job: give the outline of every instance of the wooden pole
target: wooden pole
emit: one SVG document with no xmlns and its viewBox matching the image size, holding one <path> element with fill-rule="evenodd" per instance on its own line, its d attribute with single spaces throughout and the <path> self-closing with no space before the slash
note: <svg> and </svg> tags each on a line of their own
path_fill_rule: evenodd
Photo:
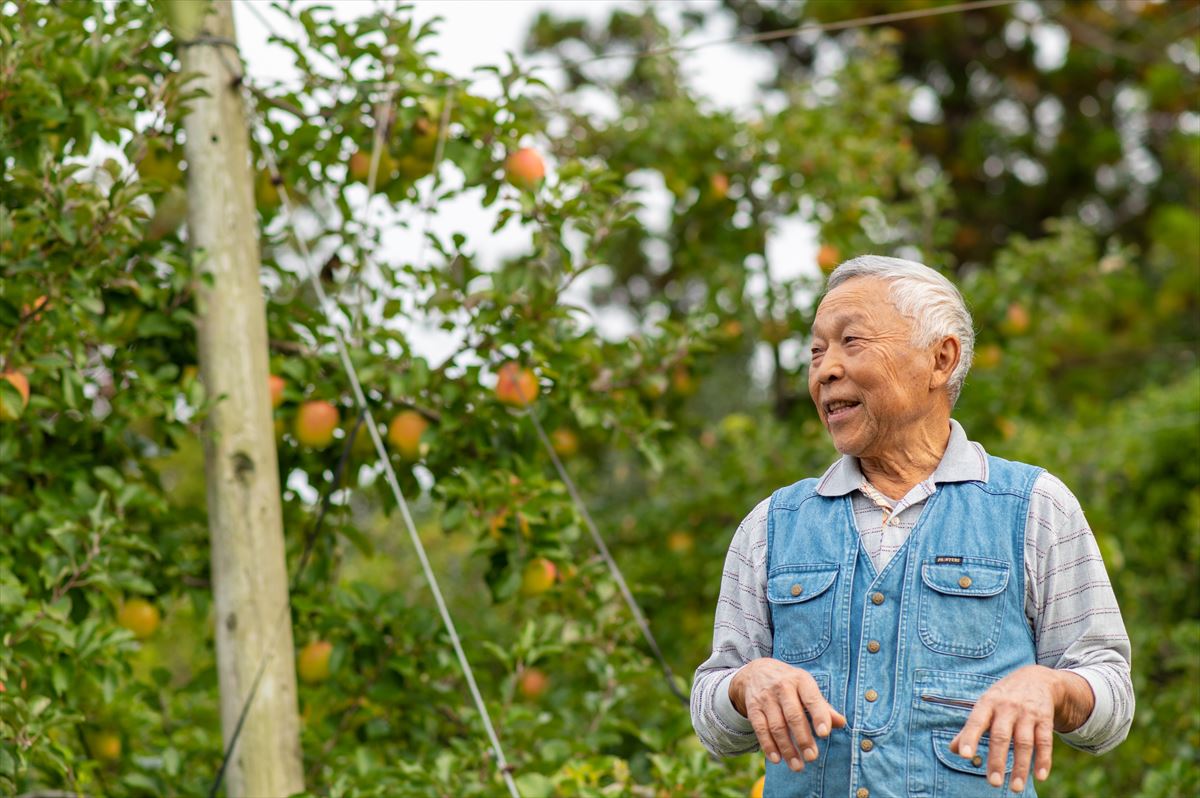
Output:
<svg viewBox="0 0 1200 798">
<path fill-rule="evenodd" d="M 200 75 L 191 86 L 207 93 L 193 100 L 185 120 L 190 242 L 199 259 L 197 286 L 199 361 L 208 396 L 215 399 L 205 436 L 206 472 L 222 733 L 227 748 L 259 668 L 266 662 L 264 673 L 228 764 L 226 780 L 228 796 L 286 796 L 303 790 L 293 639 L 290 618 L 279 479 L 269 391 L 265 306 L 259 279 L 260 265 L 249 139 L 241 91 L 235 79 L 241 72 L 230 0 L 216 0 L 205 17 L 182 19 L 204 5 L 190 1 L 165 4 L 179 40 L 183 72 Z"/>
</svg>

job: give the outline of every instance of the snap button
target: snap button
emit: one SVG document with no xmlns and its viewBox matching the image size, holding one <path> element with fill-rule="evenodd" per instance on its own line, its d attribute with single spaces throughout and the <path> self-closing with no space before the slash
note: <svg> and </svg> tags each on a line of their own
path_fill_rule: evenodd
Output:
<svg viewBox="0 0 1200 798">
<path fill-rule="evenodd" d="M 983 759 L 981 755 L 977 754 L 972 757 L 971 761 L 972 765 L 978 767 L 982 765 Z"/>
<path fill-rule="evenodd" d="M 872 689 L 868 689 L 864 695 L 865 699 L 869 702 L 873 702 L 877 700 L 878 694 L 876 690 Z"/>
<path fill-rule="evenodd" d="M 790 591 L 792 596 L 798 596 L 802 593 L 803 589 L 802 585 L 797 583 L 792 585 Z"/>
<path fill-rule="evenodd" d="M 971 587 L 972 582 L 971 578 L 968 576 L 962 576 L 958 581 L 959 586 L 964 589 Z"/>
<path fill-rule="evenodd" d="M 871 597 L 871 601 L 876 605 L 881 605 L 885 599 L 884 595 L 880 592 L 874 592 Z"/>
<path fill-rule="evenodd" d="M 870 653 L 879 653 L 881 646 L 879 641 L 874 640 L 870 640 L 867 645 L 867 648 Z"/>
<path fill-rule="evenodd" d="M 869 798 L 869 791 L 866 787 L 862 787 L 857 790 L 855 794 L 856 798 Z"/>
<path fill-rule="evenodd" d="M 869 739 L 865 739 L 860 742 L 860 747 L 862 751 L 867 752 L 872 750 L 874 746 L 872 741 Z"/>
</svg>

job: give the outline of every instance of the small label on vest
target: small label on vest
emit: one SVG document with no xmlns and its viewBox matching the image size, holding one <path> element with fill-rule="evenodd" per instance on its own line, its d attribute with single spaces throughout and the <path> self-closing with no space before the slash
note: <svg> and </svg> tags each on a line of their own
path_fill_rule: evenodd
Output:
<svg viewBox="0 0 1200 798">
<path fill-rule="evenodd" d="M 939 564 L 943 563 L 954 564 L 962 564 L 962 557 L 956 556 L 936 556 L 935 562 Z"/>
</svg>

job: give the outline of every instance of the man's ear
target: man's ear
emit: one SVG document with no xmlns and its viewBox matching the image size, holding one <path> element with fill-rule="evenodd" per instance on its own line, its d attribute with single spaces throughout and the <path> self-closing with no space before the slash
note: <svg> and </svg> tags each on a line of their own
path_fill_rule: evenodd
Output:
<svg viewBox="0 0 1200 798">
<path fill-rule="evenodd" d="M 936 343 L 932 349 L 933 361 L 933 371 L 931 376 L 930 389 L 935 390 L 945 387 L 948 383 L 958 364 L 961 357 L 961 346 L 957 337 L 949 336 Z"/>
</svg>

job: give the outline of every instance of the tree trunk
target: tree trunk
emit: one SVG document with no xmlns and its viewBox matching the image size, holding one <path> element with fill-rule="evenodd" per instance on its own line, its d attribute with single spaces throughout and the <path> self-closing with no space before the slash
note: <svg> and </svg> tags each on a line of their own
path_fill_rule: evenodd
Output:
<svg viewBox="0 0 1200 798">
<path fill-rule="evenodd" d="M 199 260 L 197 287 L 199 359 L 207 394 L 214 402 L 205 436 L 207 491 L 223 740 L 228 748 L 244 704 L 260 667 L 266 667 L 226 770 L 228 796 L 286 796 L 303 790 L 296 683 L 277 462 L 269 393 L 265 307 L 259 280 L 260 265 L 247 123 L 236 77 L 240 72 L 232 9 L 229 0 L 217 0 L 202 21 L 181 19 L 199 4 L 169 2 L 166 9 L 179 40 L 183 71 L 200 75 L 192 85 L 208 94 L 193 100 L 185 121 L 190 243 Z"/>
</svg>

